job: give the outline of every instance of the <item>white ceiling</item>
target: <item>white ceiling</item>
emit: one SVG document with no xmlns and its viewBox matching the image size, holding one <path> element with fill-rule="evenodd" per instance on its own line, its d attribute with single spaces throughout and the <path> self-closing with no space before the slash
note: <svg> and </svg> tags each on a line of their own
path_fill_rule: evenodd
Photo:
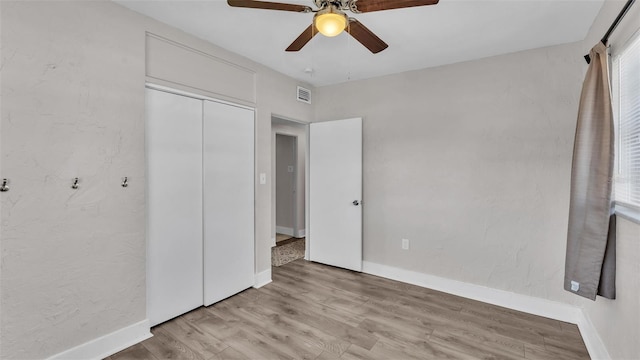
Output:
<svg viewBox="0 0 640 360">
<path fill-rule="evenodd" d="M 224 0 L 189 1 L 185 0 L 114 0 L 124 6 L 173 26 L 295 78 L 319 86 L 453 63 L 534 48 L 583 40 L 604 0 L 443 0 L 436 5 L 352 15 L 389 44 L 389 48 L 375 56 L 346 33 L 333 38 L 318 35 L 299 52 L 288 53 L 283 50 L 311 23 L 314 14 L 229 7 Z M 312 5 L 313 0 L 293 1 L 279 0 L 283 2 Z"/>
</svg>

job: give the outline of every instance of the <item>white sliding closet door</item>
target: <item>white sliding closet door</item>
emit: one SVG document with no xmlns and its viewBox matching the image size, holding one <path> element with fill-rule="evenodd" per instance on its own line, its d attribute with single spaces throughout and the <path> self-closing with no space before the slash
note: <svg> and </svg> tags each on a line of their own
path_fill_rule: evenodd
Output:
<svg viewBox="0 0 640 360">
<path fill-rule="evenodd" d="M 204 148 L 204 301 L 206 306 L 219 301 L 254 285 L 254 111 L 247 109 L 210 101 L 204 101 L 204 128 L 203 132 Z"/>
<path fill-rule="evenodd" d="M 146 89 L 147 109 L 147 130 L 148 221 L 147 286 L 148 317 L 152 326 L 168 320 L 202 305 L 203 300 L 202 212 L 202 101 L 161 91 Z"/>
</svg>

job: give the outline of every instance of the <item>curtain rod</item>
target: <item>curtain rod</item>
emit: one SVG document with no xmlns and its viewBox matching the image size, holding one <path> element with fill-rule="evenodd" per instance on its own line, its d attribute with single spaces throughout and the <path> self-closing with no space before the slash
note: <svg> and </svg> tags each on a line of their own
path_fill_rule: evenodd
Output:
<svg viewBox="0 0 640 360">
<path fill-rule="evenodd" d="M 610 36 L 619 24 L 635 1 L 636 0 L 628 0 L 627 2 L 614 21 L 611 25 L 601 41 L 605 45 L 607 45 Z M 590 55 L 586 54 L 584 57 L 587 63 L 590 63 Z"/>
</svg>

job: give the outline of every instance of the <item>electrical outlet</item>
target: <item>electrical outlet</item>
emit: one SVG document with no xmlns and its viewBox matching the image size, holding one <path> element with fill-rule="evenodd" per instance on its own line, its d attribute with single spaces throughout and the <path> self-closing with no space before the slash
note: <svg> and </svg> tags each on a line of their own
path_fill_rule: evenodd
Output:
<svg viewBox="0 0 640 360">
<path fill-rule="evenodd" d="M 402 249 L 404 250 L 408 250 L 409 248 L 409 240 L 407 239 L 402 239 Z"/>
</svg>

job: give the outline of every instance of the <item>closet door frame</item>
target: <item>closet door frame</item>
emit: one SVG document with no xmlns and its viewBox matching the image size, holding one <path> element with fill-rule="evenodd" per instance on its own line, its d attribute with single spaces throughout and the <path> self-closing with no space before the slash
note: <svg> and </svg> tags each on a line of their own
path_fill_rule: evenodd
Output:
<svg viewBox="0 0 640 360">
<path fill-rule="evenodd" d="M 202 126 L 204 129 L 205 113 L 204 115 L 205 101 L 208 101 L 223 104 L 252 111 L 254 115 L 253 120 L 253 185 L 252 189 L 253 207 L 253 222 L 252 226 L 253 230 L 253 252 L 252 259 L 253 267 L 252 271 L 255 280 L 255 230 L 256 226 L 255 207 L 255 200 L 256 196 L 255 191 L 256 162 L 255 133 L 256 128 L 255 117 L 256 109 L 253 107 L 214 98 L 157 84 L 149 82 L 145 82 L 145 89 L 161 91 L 175 95 L 183 96 L 202 101 Z M 205 259 L 205 246 L 204 223 L 205 219 L 204 210 L 204 196 L 202 202 L 202 220 L 203 224 L 202 228 L 203 260 L 203 305 L 206 301 L 205 297 L 206 289 L 204 270 L 206 268 Z M 203 163 L 201 183 L 204 191 L 204 138 L 201 138 L 201 145 L 203 149 L 203 156 L 202 154 Z M 247 288 L 252 286 L 254 284 L 249 284 Z M 146 240 L 148 244 L 149 239 Z"/>
</svg>

